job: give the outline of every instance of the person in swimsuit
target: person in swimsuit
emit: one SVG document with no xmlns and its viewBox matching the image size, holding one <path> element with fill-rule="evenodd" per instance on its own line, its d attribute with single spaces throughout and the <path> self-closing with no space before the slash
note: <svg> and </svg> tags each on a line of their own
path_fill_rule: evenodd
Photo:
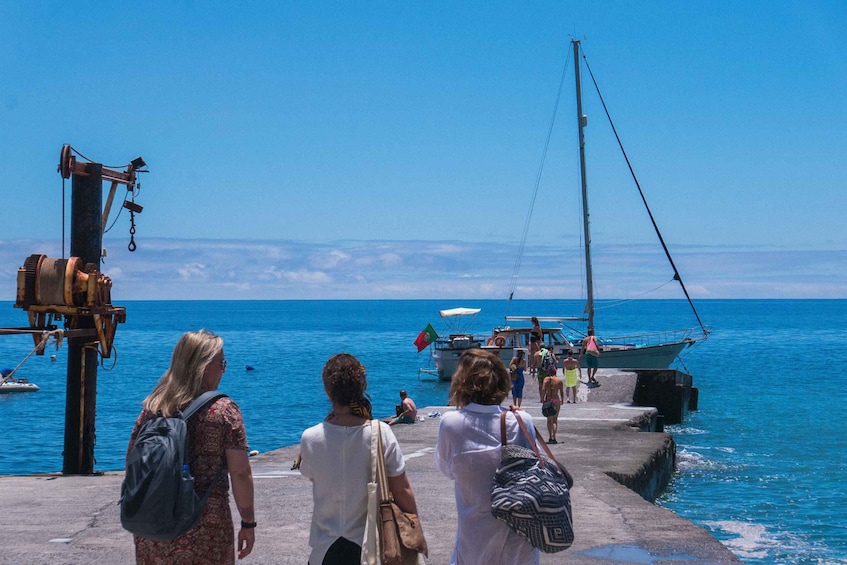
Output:
<svg viewBox="0 0 847 565">
<path fill-rule="evenodd" d="M 573 353 L 572 349 L 567 349 L 567 357 L 563 362 L 563 366 L 565 373 L 565 398 L 567 399 L 570 392 L 574 405 L 577 401 L 576 396 L 578 382 L 581 381 L 582 372 L 578 361 L 572 357 Z M 571 400 L 566 400 L 567 403 L 571 403 Z"/>
<path fill-rule="evenodd" d="M 529 357 L 530 369 L 530 376 L 536 375 L 539 364 L 538 354 L 540 350 L 543 338 L 543 332 L 536 316 L 531 318 L 533 326 L 530 332 Z"/>
<path fill-rule="evenodd" d="M 555 413 L 547 417 L 548 440 L 548 444 L 554 444 L 558 443 L 556 438 L 558 426 L 558 417 L 561 405 L 564 401 L 564 388 L 562 380 L 556 376 L 551 375 L 545 378 L 542 389 L 542 402 L 549 400 L 552 401 L 555 408 Z"/>
<path fill-rule="evenodd" d="M 521 407 L 523 394 L 523 390 L 525 383 L 525 378 L 524 374 L 526 367 L 526 361 L 524 357 L 524 350 L 518 350 L 516 356 L 511 359 L 510 368 L 514 366 L 515 379 L 512 382 L 513 386 L 512 387 L 513 405 L 517 407 Z"/>
<path fill-rule="evenodd" d="M 588 384 L 590 388 L 600 386 L 600 384 L 596 379 L 596 373 L 598 369 L 598 357 L 595 355 L 587 354 L 589 343 L 593 342 L 594 349 L 599 353 L 601 349 L 598 341 L 592 330 L 589 330 L 588 334 L 583 340 L 578 360 L 581 363 L 584 358 L 587 366 Z"/>
</svg>

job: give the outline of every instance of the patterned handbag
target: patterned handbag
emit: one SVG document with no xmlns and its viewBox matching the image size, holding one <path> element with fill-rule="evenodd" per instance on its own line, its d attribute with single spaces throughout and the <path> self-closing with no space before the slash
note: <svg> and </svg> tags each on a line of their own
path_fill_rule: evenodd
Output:
<svg viewBox="0 0 847 565">
<path fill-rule="evenodd" d="M 496 518 L 503 521 L 535 547 L 546 553 L 554 553 L 567 549 L 574 541 L 572 514 L 569 490 L 573 484 L 573 479 L 566 469 L 556 461 L 546 444 L 542 444 L 547 456 L 541 454 L 521 418 L 513 406 L 512 410 L 524 436 L 534 448 L 530 449 L 518 445 L 507 444 L 505 419 L 507 411 L 501 412 L 501 462 L 496 471 L 492 482 L 491 511 Z"/>
</svg>

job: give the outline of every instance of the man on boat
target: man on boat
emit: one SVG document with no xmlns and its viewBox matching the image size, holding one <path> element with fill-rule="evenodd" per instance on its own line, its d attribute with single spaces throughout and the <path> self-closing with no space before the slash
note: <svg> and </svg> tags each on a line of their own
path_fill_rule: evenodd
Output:
<svg viewBox="0 0 847 565">
<path fill-rule="evenodd" d="M 389 420 L 388 423 L 392 426 L 399 423 L 402 424 L 411 424 L 415 423 L 417 415 L 417 410 L 416 405 L 412 399 L 407 394 L 405 389 L 399 392 L 401 403 L 399 413 L 396 417 Z"/>
</svg>

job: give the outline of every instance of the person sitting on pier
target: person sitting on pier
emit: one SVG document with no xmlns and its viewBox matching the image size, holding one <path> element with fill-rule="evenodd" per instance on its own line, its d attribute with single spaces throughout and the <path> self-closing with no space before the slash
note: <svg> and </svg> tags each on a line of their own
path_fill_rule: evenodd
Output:
<svg viewBox="0 0 847 565">
<path fill-rule="evenodd" d="M 400 412 L 395 418 L 390 419 L 387 423 L 392 426 L 396 424 L 413 424 L 416 422 L 417 414 L 417 409 L 414 402 L 407 394 L 405 389 L 399 392 L 400 397 L 401 399 Z"/>
</svg>

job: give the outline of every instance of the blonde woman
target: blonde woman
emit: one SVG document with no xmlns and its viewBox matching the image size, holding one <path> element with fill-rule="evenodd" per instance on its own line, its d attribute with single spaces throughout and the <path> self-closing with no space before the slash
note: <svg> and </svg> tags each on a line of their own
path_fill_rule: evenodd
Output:
<svg viewBox="0 0 847 565">
<path fill-rule="evenodd" d="M 233 493 L 241 520 L 236 547 L 229 501 L 229 481 L 218 480 L 208 498 L 200 522 L 193 528 L 178 538 L 167 541 L 156 541 L 134 536 L 137 563 L 145 565 L 196 564 L 228 565 L 234 563 L 237 548 L 239 560 L 251 553 L 255 539 L 254 491 L 245 430 L 242 415 L 236 403 L 228 397 L 222 397 L 200 409 L 188 422 L 190 470 L 195 479 L 195 490 L 202 495 L 210 486 L 224 464 L 232 482 Z M 151 393 L 143 402 L 143 408 L 136 422 L 129 444 L 131 450 L 141 425 L 158 413 L 172 417 L 202 393 L 217 389 L 227 365 L 223 348 L 223 340 L 212 332 L 201 330 L 184 334 L 174 349 L 170 366 Z"/>
</svg>

